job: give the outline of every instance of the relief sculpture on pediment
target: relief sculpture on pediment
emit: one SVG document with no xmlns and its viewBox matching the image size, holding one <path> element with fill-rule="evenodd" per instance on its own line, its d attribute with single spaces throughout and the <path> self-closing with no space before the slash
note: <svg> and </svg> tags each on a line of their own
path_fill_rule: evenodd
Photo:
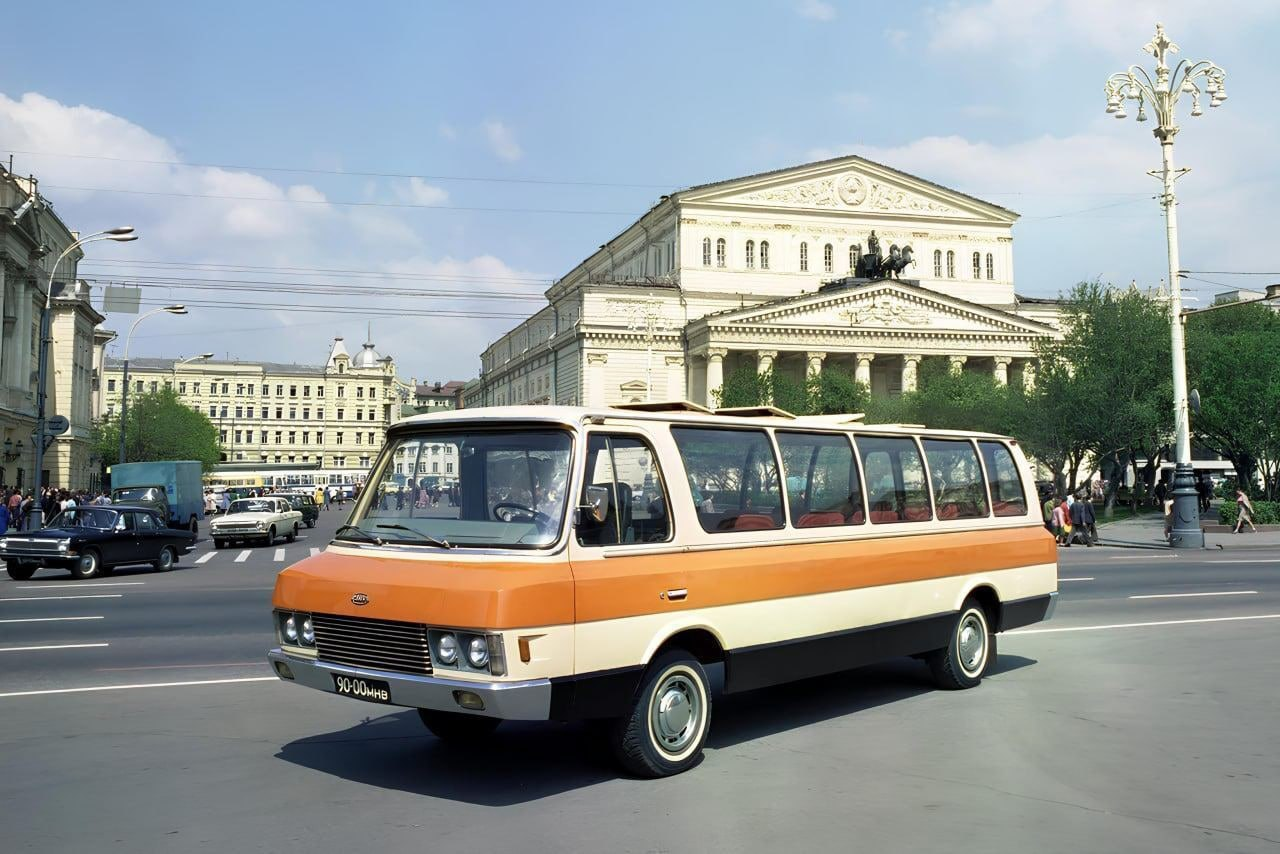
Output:
<svg viewBox="0 0 1280 854">
<path fill-rule="evenodd" d="M 857 302 L 841 313 L 842 317 L 848 320 L 850 325 L 869 324 L 887 325 L 902 324 L 913 326 L 927 325 L 930 321 L 929 313 L 923 308 L 895 298 L 886 293 L 869 299 Z"/>
<path fill-rule="evenodd" d="M 745 194 L 738 199 L 743 202 L 753 202 L 794 207 L 821 208 L 859 208 L 890 212 L 956 214 L 955 210 L 950 206 L 910 191 L 883 183 L 852 172 L 839 175 L 786 186 L 768 188 Z"/>
</svg>

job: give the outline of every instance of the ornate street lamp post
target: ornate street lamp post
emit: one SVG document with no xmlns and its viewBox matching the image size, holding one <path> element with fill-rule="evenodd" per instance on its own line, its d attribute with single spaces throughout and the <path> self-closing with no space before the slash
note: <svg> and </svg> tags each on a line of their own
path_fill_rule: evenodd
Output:
<svg viewBox="0 0 1280 854">
<path fill-rule="evenodd" d="M 1163 191 L 1160 200 L 1165 213 L 1171 306 L 1172 365 L 1175 423 L 1175 470 L 1173 484 L 1174 505 L 1170 543 L 1174 548 L 1200 548 L 1204 543 L 1190 449 L 1189 418 L 1174 184 L 1184 169 L 1175 174 L 1172 155 L 1174 138 L 1180 129 L 1176 123 L 1175 108 L 1182 94 L 1189 94 L 1192 99 L 1191 117 L 1201 116 L 1201 95 L 1209 95 L 1211 107 L 1217 107 L 1228 98 L 1224 86 L 1225 71 L 1212 62 L 1182 60 L 1171 70 L 1167 63 L 1168 54 L 1178 52 L 1178 47 L 1168 39 L 1161 24 L 1157 24 L 1154 39 L 1143 48 L 1157 60 L 1154 81 L 1145 69 L 1135 66 L 1110 76 L 1105 85 L 1106 111 L 1119 119 L 1127 117 L 1123 101 L 1132 100 L 1138 103 L 1137 121 L 1146 122 L 1148 106 L 1154 111 L 1156 122 L 1153 133 L 1161 144 L 1163 169 L 1149 173 L 1162 179 Z"/>
</svg>

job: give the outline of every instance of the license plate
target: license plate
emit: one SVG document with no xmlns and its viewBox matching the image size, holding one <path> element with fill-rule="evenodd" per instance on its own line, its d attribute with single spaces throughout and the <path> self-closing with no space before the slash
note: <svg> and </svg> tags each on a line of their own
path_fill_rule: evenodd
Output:
<svg viewBox="0 0 1280 854">
<path fill-rule="evenodd" d="M 335 692 L 341 695 L 376 703 L 391 704 L 391 699 L 388 682 L 379 680 L 332 674 L 335 687 Z"/>
</svg>

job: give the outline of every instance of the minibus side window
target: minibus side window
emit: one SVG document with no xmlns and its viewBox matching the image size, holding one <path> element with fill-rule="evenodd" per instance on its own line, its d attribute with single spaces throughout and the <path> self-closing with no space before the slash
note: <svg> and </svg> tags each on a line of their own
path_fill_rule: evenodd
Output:
<svg viewBox="0 0 1280 854">
<path fill-rule="evenodd" d="M 922 459 L 914 439 L 857 435 L 856 440 L 867 485 L 870 522 L 877 523 L 927 521 L 932 518 Z"/>
<path fill-rule="evenodd" d="M 978 456 L 971 442 L 964 440 L 926 439 L 922 440 L 939 520 L 983 518 L 988 516 L 986 488 Z"/>
<path fill-rule="evenodd" d="M 708 532 L 774 529 L 783 528 L 783 511 L 777 464 L 769 438 L 764 431 L 673 427 L 672 432 L 682 459 L 700 524 Z"/>
<path fill-rule="evenodd" d="M 979 441 L 979 446 L 982 452 L 994 513 L 996 517 L 1021 516 L 1028 514 L 1024 489 L 1017 467 L 1009 449 L 1001 443 L 993 441 Z"/>
<path fill-rule="evenodd" d="M 592 433 L 588 438 L 585 476 L 579 505 L 591 505 L 591 495 L 604 496 L 605 519 L 600 523 L 584 508 L 577 526 L 577 541 L 585 547 L 642 542 L 664 542 L 671 538 L 671 524 L 661 471 L 656 456 L 646 442 L 635 436 Z"/>
<path fill-rule="evenodd" d="M 806 528 L 863 524 L 865 519 L 860 481 L 849 440 L 842 435 L 799 433 L 779 431 L 775 434 L 781 455 L 791 521 L 795 528 Z"/>
</svg>

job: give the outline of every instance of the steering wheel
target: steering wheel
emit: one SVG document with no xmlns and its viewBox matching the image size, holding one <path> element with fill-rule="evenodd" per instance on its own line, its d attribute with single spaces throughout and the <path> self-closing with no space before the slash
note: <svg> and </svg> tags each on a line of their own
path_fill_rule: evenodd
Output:
<svg viewBox="0 0 1280 854">
<path fill-rule="evenodd" d="M 543 513 L 519 503 L 507 501 L 494 504 L 493 515 L 497 521 L 505 522 L 526 521 L 536 523 L 541 527 L 551 522 L 550 517 Z"/>
</svg>

